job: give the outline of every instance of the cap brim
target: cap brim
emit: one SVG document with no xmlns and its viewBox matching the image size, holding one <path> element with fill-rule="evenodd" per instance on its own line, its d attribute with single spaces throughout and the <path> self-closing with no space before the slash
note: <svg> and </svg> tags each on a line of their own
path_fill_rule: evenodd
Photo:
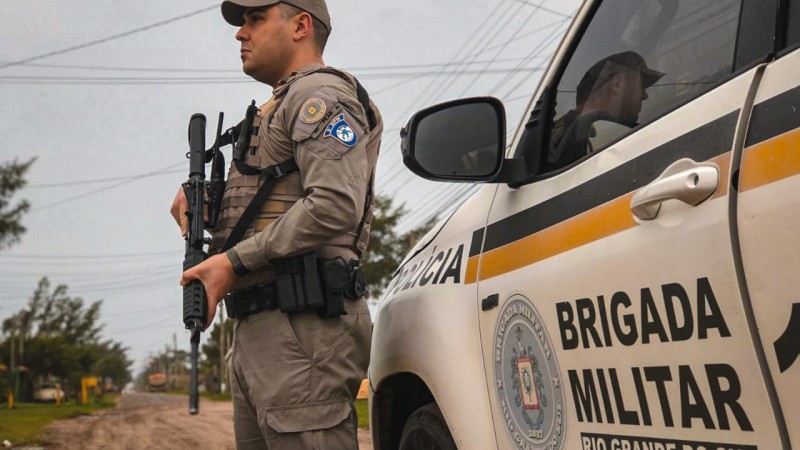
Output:
<svg viewBox="0 0 800 450">
<path fill-rule="evenodd" d="M 226 22 L 234 26 L 240 26 L 244 25 L 244 13 L 247 9 L 273 5 L 279 3 L 279 0 L 238 0 L 234 1 L 226 0 L 221 4 L 221 13 Z"/>
<path fill-rule="evenodd" d="M 657 82 L 661 78 L 666 74 L 664 73 L 647 68 L 638 68 L 641 74 L 642 84 L 644 88 L 648 88 Z"/>
</svg>

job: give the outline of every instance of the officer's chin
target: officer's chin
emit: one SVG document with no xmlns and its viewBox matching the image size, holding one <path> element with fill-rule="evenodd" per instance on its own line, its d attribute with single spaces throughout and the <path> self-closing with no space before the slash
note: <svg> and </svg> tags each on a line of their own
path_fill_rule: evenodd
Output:
<svg viewBox="0 0 800 450">
<path fill-rule="evenodd" d="M 254 80 L 274 87 L 277 83 L 277 81 L 272 81 L 268 76 L 257 70 L 251 66 L 249 66 L 245 63 L 243 63 L 242 69 L 244 73 L 254 79 Z"/>
</svg>

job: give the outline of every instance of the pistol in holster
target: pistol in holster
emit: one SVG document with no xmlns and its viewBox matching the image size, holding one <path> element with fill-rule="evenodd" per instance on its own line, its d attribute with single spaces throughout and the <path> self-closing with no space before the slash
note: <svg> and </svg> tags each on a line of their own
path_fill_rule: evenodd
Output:
<svg viewBox="0 0 800 450">
<path fill-rule="evenodd" d="M 276 276 L 274 283 L 279 308 L 284 314 L 309 310 L 317 310 L 321 318 L 326 319 L 348 314 L 343 304 L 345 298 L 354 300 L 362 297 L 366 289 L 366 281 L 358 261 L 353 259 L 348 263 L 341 257 L 331 258 L 319 258 L 312 252 L 306 254 L 273 260 Z"/>
</svg>

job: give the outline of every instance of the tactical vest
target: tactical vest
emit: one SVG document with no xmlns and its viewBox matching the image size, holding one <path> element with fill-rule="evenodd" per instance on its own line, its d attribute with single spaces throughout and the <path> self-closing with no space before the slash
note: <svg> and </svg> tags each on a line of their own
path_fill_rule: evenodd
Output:
<svg viewBox="0 0 800 450">
<path fill-rule="evenodd" d="M 347 260 L 352 257 L 361 258 L 367 246 L 371 227 L 375 168 L 378 156 L 382 126 L 374 116 L 369 118 L 369 128 L 366 133 L 369 138 L 366 145 L 367 161 L 371 170 L 364 211 L 356 228 L 329 241 L 321 251 L 326 257 L 343 256 Z M 233 163 L 230 168 L 226 183 L 217 227 L 212 233 L 211 253 L 219 253 L 246 208 L 265 181 L 265 177 L 261 175 L 248 175 L 241 173 Z M 294 171 L 279 178 L 266 200 L 247 229 L 242 240 L 246 239 L 261 231 L 290 209 L 296 201 L 306 196 L 299 172 Z M 252 131 L 249 148 L 245 155 L 244 164 L 261 169 L 270 165 L 281 163 L 268 154 L 266 146 L 261 144 L 268 139 L 269 125 L 291 86 L 280 95 L 260 107 Z M 344 79 L 354 87 L 362 106 L 369 105 L 368 95 L 351 75 L 329 67 L 323 67 L 303 75 L 319 72 L 331 73 Z M 365 115 L 369 116 L 375 110 L 371 108 Z"/>
</svg>

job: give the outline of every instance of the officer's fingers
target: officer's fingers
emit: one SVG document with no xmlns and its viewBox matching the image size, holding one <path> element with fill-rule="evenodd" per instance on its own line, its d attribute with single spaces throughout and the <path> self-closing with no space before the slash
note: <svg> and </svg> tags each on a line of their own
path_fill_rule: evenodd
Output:
<svg viewBox="0 0 800 450">
<path fill-rule="evenodd" d="M 186 286 L 190 281 L 195 280 L 199 280 L 199 272 L 196 266 L 183 272 L 180 282 L 180 286 Z"/>
<path fill-rule="evenodd" d="M 170 212 L 174 219 L 179 223 L 180 221 L 180 216 L 184 214 L 182 214 L 188 207 L 188 202 L 181 187 L 177 192 L 170 207 Z"/>
<path fill-rule="evenodd" d="M 219 301 L 208 295 L 208 310 L 207 315 L 204 326 L 204 331 L 209 328 L 213 321 Z"/>
<path fill-rule="evenodd" d="M 188 228 L 188 218 L 186 214 L 188 210 L 188 201 L 182 188 L 179 189 L 170 208 L 170 212 L 173 217 L 180 228 L 182 236 L 186 236 Z"/>
<path fill-rule="evenodd" d="M 188 216 L 186 215 L 186 211 L 184 210 L 182 215 L 180 216 L 179 227 L 180 225 L 181 235 L 186 238 L 188 231 Z"/>
</svg>

